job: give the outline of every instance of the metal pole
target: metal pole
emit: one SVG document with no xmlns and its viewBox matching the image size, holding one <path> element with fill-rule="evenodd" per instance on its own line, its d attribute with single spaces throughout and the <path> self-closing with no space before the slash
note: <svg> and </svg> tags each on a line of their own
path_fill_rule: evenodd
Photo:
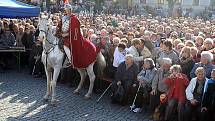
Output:
<svg viewBox="0 0 215 121">
<path fill-rule="evenodd" d="M 131 111 L 135 106 L 135 102 L 139 91 L 141 87 L 141 84 L 139 84 L 139 86 L 134 99 L 132 104 L 133 105 L 129 107 L 131 107 Z"/>
<path fill-rule="evenodd" d="M 99 103 L 99 102 L 104 95 L 112 85 L 112 83 L 111 83 L 102 94 L 97 100 L 96 102 Z"/>
</svg>

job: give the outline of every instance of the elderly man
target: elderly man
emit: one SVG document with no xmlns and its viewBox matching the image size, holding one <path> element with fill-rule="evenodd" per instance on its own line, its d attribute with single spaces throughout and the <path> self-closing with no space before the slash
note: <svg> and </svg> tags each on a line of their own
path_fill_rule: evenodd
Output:
<svg viewBox="0 0 215 121">
<path fill-rule="evenodd" d="M 132 86 L 135 86 L 137 74 L 138 74 L 138 66 L 134 63 L 133 58 L 134 60 L 133 55 L 129 54 L 127 54 L 125 58 L 125 61 L 123 62 L 118 66 L 115 78 L 115 81 L 113 85 L 113 90 L 115 93 L 118 87 L 119 89 L 119 86 L 122 86 L 124 88 L 125 92 L 122 102 L 118 102 L 124 105 L 128 103 L 128 101 L 131 102 L 131 95 L 132 97 L 131 90 Z M 112 103 L 115 103 L 117 99 L 113 98 L 115 97 L 113 95 Z"/>
<path fill-rule="evenodd" d="M 203 67 L 205 70 L 207 79 L 208 78 L 210 78 L 211 74 L 211 72 L 215 67 L 212 63 L 213 59 L 213 54 L 211 52 L 207 51 L 203 51 L 201 54 L 201 58 L 199 63 L 196 63 L 190 73 L 190 77 L 193 78 L 196 76 L 195 73 L 196 69 L 199 67 Z"/>
<path fill-rule="evenodd" d="M 152 89 L 150 97 L 150 107 L 151 111 L 154 111 L 155 109 L 159 104 L 159 97 L 162 93 L 166 93 L 168 89 L 168 88 L 164 81 L 165 81 L 165 80 L 170 74 L 170 68 L 172 64 L 172 60 L 169 58 L 163 58 L 161 62 L 161 68 L 158 69 L 156 74 L 152 82 Z"/>
<path fill-rule="evenodd" d="M 186 97 L 188 101 L 187 105 L 186 103 L 185 116 L 185 121 L 191 121 L 192 117 L 192 114 L 195 113 L 198 118 L 197 117 L 197 121 L 206 121 L 203 118 L 203 116 L 201 110 L 203 94 L 204 87 L 205 83 L 208 79 L 205 76 L 206 72 L 204 68 L 202 67 L 198 67 L 195 71 L 196 77 L 192 78 L 187 88 L 186 89 Z"/>
</svg>

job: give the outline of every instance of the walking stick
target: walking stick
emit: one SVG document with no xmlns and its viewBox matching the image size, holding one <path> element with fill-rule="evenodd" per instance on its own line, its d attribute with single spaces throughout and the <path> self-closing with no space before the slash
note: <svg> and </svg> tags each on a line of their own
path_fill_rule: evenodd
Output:
<svg viewBox="0 0 215 121">
<path fill-rule="evenodd" d="M 132 105 L 131 107 L 130 105 L 131 111 L 135 106 L 135 104 L 134 104 L 136 100 L 137 96 L 138 93 L 142 84 L 139 84 L 139 86 L 134 99 Z"/>
<path fill-rule="evenodd" d="M 112 82 L 101 95 L 97 100 L 96 102 L 97 102 L 98 104 L 101 99 L 105 94 L 112 85 Z"/>
<path fill-rule="evenodd" d="M 40 55 L 36 60 L 34 64 L 33 70 L 32 71 L 32 75 L 34 75 L 34 70 L 35 72 L 36 65 L 40 57 Z"/>
</svg>

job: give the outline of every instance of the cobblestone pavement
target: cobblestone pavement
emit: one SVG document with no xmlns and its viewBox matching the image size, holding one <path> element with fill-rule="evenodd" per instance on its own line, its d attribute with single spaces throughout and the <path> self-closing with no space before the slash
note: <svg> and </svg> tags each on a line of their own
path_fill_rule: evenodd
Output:
<svg viewBox="0 0 215 121">
<path fill-rule="evenodd" d="M 148 121 L 143 113 L 135 114 L 129 111 L 129 107 L 124 106 L 124 107 L 116 105 L 110 104 L 110 100 L 107 95 L 102 99 L 100 103 L 97 104 L 96 101 L 99 95 L 94 94 L 92 99 L 88 100 L 84 100 L 84 95 L 86 90 L 82 91 L 80 95 L 73 94 L 74 88 L 69 87 L 61 84 L 57 84 L 57 97 L 60 101 L 60 104 L 56 107 L 51 106 L 50 103 L 44 103 L 42 98 L 45 93 L 46 89 L 46 80 L 40 78 L 36 79 L 29 75 L 25 73 L 20 73 L 13 71 L 5 73 L 0 73 L 0 121 L 5 121 L 3 120 L 12 121 L 39 121 L 37 120 L 44 121 Z"/>
</svg>

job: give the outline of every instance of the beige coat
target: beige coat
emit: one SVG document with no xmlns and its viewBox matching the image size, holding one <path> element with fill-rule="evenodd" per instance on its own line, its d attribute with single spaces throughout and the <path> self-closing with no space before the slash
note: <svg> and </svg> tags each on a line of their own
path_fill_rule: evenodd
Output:
<svg viewBox="0 0 215 121">
<path fill-rule="evenodd" d="M 145 60 L 145 58 L 151 58 L 152 56 L 152 54 L 149 49 L 145 46 L 144 47 L 142 51 L 141 50 L 141 54 Z"/>
</svg>

